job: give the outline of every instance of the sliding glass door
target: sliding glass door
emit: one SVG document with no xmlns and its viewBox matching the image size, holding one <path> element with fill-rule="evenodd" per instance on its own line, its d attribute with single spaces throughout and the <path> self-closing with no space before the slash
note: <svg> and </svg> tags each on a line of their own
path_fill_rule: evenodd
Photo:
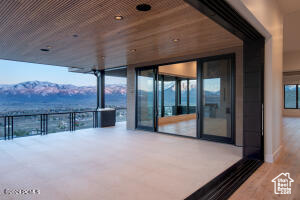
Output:
<svg viewBox="0 0 300 200">
<path fill-rule="evenodd" d="M 155 105 L 156 97 L 155 99 L 156 89 L 155 72 L 155 68 L 151 67 L 149 68 L 137 68 L 136 73 L 136 127 L 142 129 L 148 130 L 155 131 L 155 124 L 156 118 L 155 109 Z"/>
<path fill-rule="evenodd" d="M 157 132 L 164 133 L 196 138 L 197 136 L 197 122 L 195 110 L 196 94 L 196 88 L 197 66 L 197 61 L 191 61 L 189 62 L 183 62 L 167 65 L 162 65 L 158 66 L 158 73 L 159 81 L 158 96 L 159 114 L 157 122 Z"/>
<path fill-rule="evenodd" d="M 137 68 L 136 73 L 136 127 L 142 129 L 172 134 L 224 142 L 230 143 L 234 143 L 234 59 L 234 55 L 226 55 L 222 56 L 211 57 L 189 62 L 143 68 Z"/>
<path fill-rule="evenodd" d="M 200 75 L 201 77 L 199 86 L 200 100 L 200 112 L 199 124 L 201 124 L 200 135 L 201 138 L 232 143 L 233 143 L 233 133 L 232 129 L 234 113 L 233 82 L 234 73 L 233 68 L 234 61 L 233 60 L 234 56 L 228 55 L 230 56 L 222 56 L 204 59 L 200 61 L 199 68 Z"/>
</svg>

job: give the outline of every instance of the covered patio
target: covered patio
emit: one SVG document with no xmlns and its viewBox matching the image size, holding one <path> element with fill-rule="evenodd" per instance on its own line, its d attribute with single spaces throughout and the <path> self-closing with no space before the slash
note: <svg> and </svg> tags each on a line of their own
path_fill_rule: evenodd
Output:
<svg viewBox="0 0 300 200">
<path fill-rule="evenodd" d="M 230 145 L 169 135 L 126 129 L 126 123 L 119 123 L 114 127 L 78 130 L 74 132 L 64 132 L 39 136 L 25 137 L 7 141 L 0 141 L 0 159 L 7 161 L 0 163 L 2 173 L 1 177 L 0 188 L 13 189 L 28 189 L 39 190 L 40 194 L 21 196 L 22 198 L 39 199 L 112 199 L 153 199 L 184 199 L 242 158 L 242 148 Z M 19 196 L 1 194 L 0 198 L 13 199 Z"/>
</svg>

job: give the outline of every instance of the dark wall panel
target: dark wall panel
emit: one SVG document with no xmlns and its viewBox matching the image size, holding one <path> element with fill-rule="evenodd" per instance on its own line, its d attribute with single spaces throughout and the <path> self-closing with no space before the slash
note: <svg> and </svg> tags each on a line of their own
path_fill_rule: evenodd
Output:
<svg viewBox="0 0 300 200">
<path fill-rule="evenodd" d="M 244 157 L 256 158 L 262 160 L 264 159 L 263 154 L 263 105 L 264 97 L 263 99 L 264 91 L 264 40 L 256 40 L 258 41 L 244 42 L 244 101 L 244 114 Z"/>
</svg>

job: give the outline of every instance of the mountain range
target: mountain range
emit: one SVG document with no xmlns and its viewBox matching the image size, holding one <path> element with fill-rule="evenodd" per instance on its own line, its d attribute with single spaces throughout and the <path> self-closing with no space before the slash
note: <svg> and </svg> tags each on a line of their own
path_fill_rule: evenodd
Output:
<svg viewBox="0 0 300 200">
<path fill-rule="evenodd" d="M 71 96 L 78 95 L 95 95 L 97 91 L 95 86 L 78 86 L 72 85 L 58 84 L 49 82 L 31 81 L 27 81 L 29 82 L 18 83 L 20 84 L 8 85 L 0 85 L 0 95 L 8 96 L 11 95 L 18 95 L 31 96 L 38 95 L 42 96 L 61 95 Z M 105 93 L 108 94 L 112 94 L 116 93 L 126 95 L 126 87 L 127 86 L 123 85 L 111 84 L 113 85 L 106 85 Z"/>
<path fill-rule="evenodd" d="M 58 84 L 49 82 L 33 81 L 29 81 L 11 85 L 0 85 L 0 112 L 7 111 L 43 109 L 55 109 L 66 110 L 76 108 L 96 108 L 96 100 L 97 90 L 96 86 L 79 86 L 62 84 Z M 126 85 L 118 84 L 107 84 L 105 91 L 105 98 L 107 102 L 112 103 L 108 105 L 116 107 L 126 107 Z"/>
<path fill-rule="evenodd" d="M 96 86 L 79 86 L 37 81 L 30 81 L 11 85 L 0 85 L 0 114 L 9 112 L 18 113 L 29 113 L 38 111 L 42 112 L 57 111 L 63 111 L 87 109 L 92 109 L 96 108 L 96 100 L 97 90 Z M 105 101 L 107 106 L 112 107 L 126 107 L 126 84 L 106 84 L 105 89 Z M 171 84 L 165 88 L 165 106 L 173 105 L 175 101 L 175 86 Z M 218 102 L 220 97 L 220 92 L 205 91 L 206 98 L 206 102 Z M 196 105 L 196 86 L 192 86 L 190 90 L 190 103 Z M 153 94 L 143 91 L 144 97 L 149 98 L 148 102 L 152 102 Z M 182 96 L 186 98 L 187 93 L 186 88 L 182 88 Z M 187 100 L 182 97 L 183 104 Z"/>
</svg>

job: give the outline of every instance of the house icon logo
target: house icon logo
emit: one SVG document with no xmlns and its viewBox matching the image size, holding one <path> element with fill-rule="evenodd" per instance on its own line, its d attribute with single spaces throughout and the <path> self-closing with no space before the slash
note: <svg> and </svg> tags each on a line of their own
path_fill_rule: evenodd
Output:
<svg viewBox="0 0 300 200">
<path fill-rule="evenodd" d="M 290 173 L 282 173 L 280 174 L 271 181 L 274 183 L 274 193 L 277 194 L 291 194 L 291 183 L 295 181 L 291 178 L 290 177 Z"/>
</svg>

